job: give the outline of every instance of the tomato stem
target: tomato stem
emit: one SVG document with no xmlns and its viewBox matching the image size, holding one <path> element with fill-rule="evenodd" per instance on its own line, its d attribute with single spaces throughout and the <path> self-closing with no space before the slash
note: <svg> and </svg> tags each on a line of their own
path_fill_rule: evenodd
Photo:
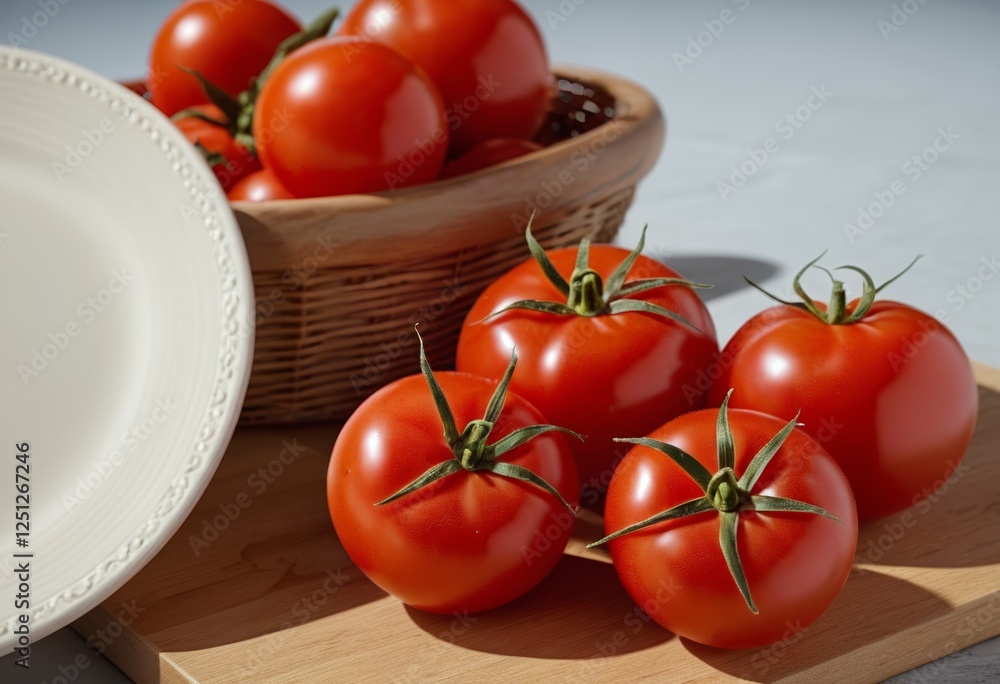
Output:
<svg viewBox="0 0 1000 684">
<path fill-rule="evenodd" d="M 517 362 L 517 354 L 512 352 L 511 360 L 486 409 L 483 419 L 470 421 L 459 434 L 449 403 L 427 360 L 422 339 L 417 329 L 417 335 L 420 345 L 420 367 L 429 388 L 443 426 L 445 443 L 452 454 L 452 458 L 433 466 L 416 479 L 375 505 L 385 505 L 459 471 L 474 472 L 487 471 L 500 476 L 527 482 L 555 496 L 563 506 L 575 516 L 578 512 L 552 485 L 531 470 L 516 464 L 497 460 L 499 456 L 521 446 L 541 434 L 554 431 L 563 432 L 583 441 L 582 435 L 565 428 L 544 424 L 519 428 L 490 445 L 486 442 L 502 411 L 508 387 Z"/>
<path fill-rule="evenodd" d="M 232 137 L 252 154 L 256 156 L 256 147 L 252 132 L 254 112 L 256 100 L 265 82 L 282 61 L 291 53 L 310 42 L 326 36 L 339 14 L 338 8 L 331 8 L 320 15 L 303 30 L 287 38 L 280 43 L 271 59 L 259 75 L 251 80 L 246 90 L 241 91 L 235 99 L 223 89 L 205 78 L 197 70 L 179 67 L 195 78 L 211 102 L 223 112 L 226 120 L 220 121 L 208 118 L 198 114 L 195 108 L 186 109 L 173 115 L 172 120 L 176 121 L 187 117 L 196 116 L 216 125 L 226 128 Z"/>
<path fill-rule="evenodd" d="M 743 511 L 764 512 L 796 512 L 813 514 L 842 522 L 829 512 L 815 505 L 792 499 L 751 494 L 752 490 L 765 468 L 797 425 L 798 415 L 790 421 L 754 455 L 741 477 L 737 479 L 734 469 L 735 453 L 734 442 L 728 414 L 728 401 L 734 390 L 730 389 L 719 410 L 716 427 L 716 452 L 719 470 L 713 475 L 694 457 L 678 447 L 649 438 L 614 438 L 616 442 L 630 443 L 654 449 L 668 456 L 698 484 L 705 496 L 687 501 L 610 534 L 588 545 L 589 548 L 668 520 L 675 520 L 715 511 L 720 517 L 720 548 L 731 574 L 749 609 L 756 614 L 759 610 L 753 601 L 738 551 L 737 541 L 740 516 Z"/>
<path fill-rule="evenodd" d="M 867 314 L 874 302 L 877 294 L 912 268 L 924 255 L 919 255 L 901 271 L 881 285 L 876 287 L 872 278 L 867 272 L 858 267 L 851 265 L 841 266 L 834 270 L 851 270 L 862 276 L 862 294 L 854 308 L 848 311 L 843 281 L 836 279 L 829 270 L 816 264 L 826 253 L 825 251 L 800 270 L 792 280 L 793 289 L 800 298 L 799 302 L 789 301 L 776 296 L 745 276 L 744 281 L 778 303 L 806 310 L 818 319 L 830 325 L 848 325 L 859 321 Z M 816 268 L 827 273 L 831 280 L 832 288 L 829 303 L 825 311 L 819 307 L 805 291 L 800 282 L 803 275 L 809 268 Z"/>
<path fill-rule="evenodd" d="M 589 239 L 583 238 L 578 248 L 575 267 L 568 281 L 558 271 L 530 230 L 536 214 L 533 211 L 526 228 L 525 237 L 532 256 L 546 277 L 558 291 L 566 297 L 565 303 L 553 301 L 523 300 L 515 302 L 495 312 L 477 322 L 481 323 L 511 310 L 522 309 L 557 315 L 575 315 L 591 317 L 601 315 L 612 315 L 630 312 L 641 312 L 654 314 L 687 326 L 698 332 L 703 332 L 680 315 L 647 301 L 632 297 L 636 294 L 661 287 L 678 285 L 693 288 L 711 288 L 711 285 L 697 283 L 679 278 L 656 278 L 638 279 L 625 284 L 628 274 L 644 247 L 647 226 L 643 227 L 638 245 L 618 266 L 605 283 L 599 274 L 589 267 Z"/>
</svg>

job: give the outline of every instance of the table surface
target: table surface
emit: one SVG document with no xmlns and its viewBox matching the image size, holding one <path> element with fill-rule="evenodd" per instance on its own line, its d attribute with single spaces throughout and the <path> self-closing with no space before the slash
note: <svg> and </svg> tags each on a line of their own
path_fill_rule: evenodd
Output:
<svg viewBox="0 0 1000 684">
<path fill-rule="evenodd" d="M 642 185 L 618 241 L 630 247 L 648 222 L 647 250 L 691 279 L 717 284 L 705 295 L 723 341 L 767 302 L 743 283 L 744 274 L 780 293 L 786 291 L 796 270 L 827 248 L 830 264 L 857 263 L 881 282 L 899 271 L 919 252 L 925 258 L 885 294 L 935 314 L 954 331 L 972 358 L 1000 367 L 1000 229 L 1000 166 L 1000 95 L 995 87 L 1000 69 L 1000 3 L 965 0 L 936 3 L 923 0 L 822 2 L 742 0 L 652 2 L 639 0 L 525 0 L 543 30 L 553 61 L 589 65 L 625 75 L 653 90 L 668 119 L 667 145 L 661 161 Z M 119 80 L 141 74 L 153 33 L 176 2 L 109 0 L 51 2 L 59 10 L 43 22 L 35 15 L 49 4 L 33 0 L 5 0 L 0 6 L 0 41 L 11 42 L 11 33 L 30 36 L 26 47 L 56 54 Z M 0 659 L 0 680 L 7 682 L 73 681 L 83 683 L 129 681 L 74 633 L 63 630 L 35 645 L 30 675 L 13 666 L 11 657 Z M 894 678 L 893 683 L 995 681 L 1000 674 L 1000 639 L 994 639 Z M 328 0 L 288 0 L 284 3 L 301 17 L 315 17 Z M 805 283 L 824 293 L 824 280 L 810 277 Z"/>
</svg>

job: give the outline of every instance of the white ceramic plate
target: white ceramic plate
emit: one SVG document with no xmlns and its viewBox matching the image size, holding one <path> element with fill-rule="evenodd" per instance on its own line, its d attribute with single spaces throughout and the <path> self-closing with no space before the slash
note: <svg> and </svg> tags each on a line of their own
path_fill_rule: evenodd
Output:
<svg viewBox="0 0 1000 684">
<path fill-rule="evenodd" d="M 69 623 L 105 599 L 151 559 L 183 521 L 205 488 L 232 434 L 247 386 L 253 343 L 253 287 L 241 233 L 210 170 L 165 117 L 127 89 L 70 63 L 36 52 L 0 47 L 0 397 L 0 654 L 15 649 L 22 614 L 28 616 L 31 642 Z M 19 443 L 29 443 L 30 532 L 26 548 L 16 546 L 16 470 Z M 15 608 L 16 594 L 23 593 L 16 565 L 29 561 L 30 608 Z"/>
</svg>

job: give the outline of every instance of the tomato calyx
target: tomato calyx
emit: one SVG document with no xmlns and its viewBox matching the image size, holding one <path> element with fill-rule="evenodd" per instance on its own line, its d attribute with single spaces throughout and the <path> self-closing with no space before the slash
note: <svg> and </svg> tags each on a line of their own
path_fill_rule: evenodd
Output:
<svg viewBox="0 0 1000 684">
<path fill-rule="evenodd" d="M 631 295 L 665 286 L 680 285 L 695 288 L 709 288 L 713 286 L 693 282 L 680 278 L 665 277 L 640 279 L 624 284 L 628 274 L 644 247 L 647 226 L 643 227 L 638 245 L 619 265 L 605 284 L 597 272 L 589 267 L 589 240 L 585 237 L 579 244 L 575 266 L 568 282 L 559 272 L 531 232 L 532 214 L 525 232 L 526 240 L 531 254 L 547 278 L 566 298 L 566 303 L 537 300 L 519 300 L 485 317 L 484 321 L 514 309 L 523 309 L 559 315 L 576 315 L 589 317 L 639 311 L 655 314 L 683 324 L 698 332 L 703 332 L 679 314 L 647 301 L 630 298 Z"/>
<path fill-rule="evenodd" d="M 801 301 L 795 302 L 785 300 L 769 292 L 755 282 L 744 276 L 746 282 L 770 298 L 782 304 L 807 311 L 823 322 L 832 325 L 845 325 L 854 323 L 862 319 L 868 312 L 874 303 L 876 295 L 907 272 L 924 255 L 919 255 L 903 270 L 879 286 L 875 286 L 874 281 L 868 273 L 857 266 L 843 265 L 833 270 L 850 270 L 862 275 L 862 294 L 854 308 L 848 310 L 844 283 L 836 278 L 831 271 L 816 263 L 825 256 L 826 250 L 816 258 L 807 264 L 797 273 L 792 282 L 795 293 L 800 297 Z M 826 273 L 831 280 L 832 288 L 829 303 L 824 310 L 806 293 L 800 282 L 801 278 L 809 268 L 816 268 Z"/>
<path fill-rule="evenodd" d="M 755 614 L 759 612 L 752 598 L 739 555 L 737 541 L 740 513 L 745 511 L 766 512 L 794 512 L 816 514 L 842 523 L 837 517 L 820 507 L 794 499 L 753 494 L 752 490 L 768 464 L 797 425 L 798 414 L 790 421 L 757 452 L 743 474 L 737 479 L 734 469 L 735 461 L 735 448 L 728 416 L 728 401 L 734 390 L 730 389 L 720 407 L 716 427 L 716 444 L 718 471 L 713 475 L 695 458 L 676 446 L 649 438 L 615 438 L 615 441 L 645 446 L 659 451 L 674 460 L 702 489 L 704 496 L 687 501 L 608 535 L 596 542 L 587 545 L 590 548 L 667 520 L 673 520 L 714 511 L 720 515 L 720 546 L 729 570 L 749 609 Z"/>
<path fill-rule="evenodd" d="M 198 71 L 180 66 L 181 69 L 196 78 L 209 100 L 221 110 L 225 117 L 225 122 L 207 116 L 196 107 L 184 109 L 176 113 L 170 118 L 174 121 L 193 117 L 227 129 L 231 136 L 252 154 L 256 155 L 256 147 L 252 132 L 253 117 L 256 101 L 261 89 L 268 78 L 278 66 L 289 54 L 310 42 L 326 36 L 339 14 L 338 8 L 331 8 L 320 15 L 303 30 L 287 38 L 279 44 L 271 60 L 259 74 L 251 80 L 247 88 L 234 98 L 222 88 L 209 81 Z"/>
<path fill-rule="evenodd" d="M 514 463 L 498 461 L 498 457 L 521 446 L 543 433 L 556 431 L 565 433 L 583 441 L 583 437 L 574 431 L 559 426 L 544 424 L 518 428 L 492 444 L 487 443 L 490 433 L 502 411 L 510 381 L 516 366 L 517 356 L 512 352 L 511 360 L 486 409 L 484 418 L 470 421 L 460 434 L 447 399 L 433 373 L 425 354 L 422 338 L 417 334 L 420 343 L 420 366 L 434 401 L 444 429 L 445 442 L 452 453 L 452 458 L 432 467 L 406 486 L 375 505 L 385 505 L 461 470 L 472 472 L 486 471 L 505 477 L 530 483 L 555 496 L 566 509 L 576 517 L 577 511 L 551 484 L 529 469 Z"/>
</svg>

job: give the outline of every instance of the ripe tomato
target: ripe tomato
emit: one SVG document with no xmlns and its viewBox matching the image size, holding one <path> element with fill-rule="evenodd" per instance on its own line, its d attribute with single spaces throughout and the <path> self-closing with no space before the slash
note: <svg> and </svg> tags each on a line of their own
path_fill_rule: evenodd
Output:
<svg viewBox="0 0 1000 684">
<path fill-rule="evenodd" d="M 605 527 L 613 563 L 626 590 L 639 607 L 665 628 L 695 641 L 720 648 L 764 647 L 808 626 L 834 601 L 846 582 L 853 563 L 858 531 L 854 502 L 848 482 L 830 455 L 796 425 L 758 412 L 722 408 L 687 413 L 651 432 L 648 438 L 625 440 L 637 444 L 620 463 L 609 488 L 605 510 Z M 719 432 L 730 435 L 728 440 L 716 438 Z"/>
<path fill-rule="evenodd" d="M 495 138 L 481 143 L 453 161 L 446 164 L 441 172 L 440 179 L 446 179 L 475 172 L 515 158 L 529 154 L 543 148 L 539 144 L 529 140 L 506 138 Z"/>
<path fill-rule="evenodd" d="M 196 70 L 235 98 L 268 63 L 283 40 L 301 30 L 299 23 L 282 9 L 265 0 L 241 0 L 237 2 L 219 2 L 215 0 L 189 0 L 177 8 L 160 27 L 152 46 L 148 84 L 152 103 L 169 116 L 187 107 L 210 102 L 194 77 L 179 67 Z"/>
<path fill-rule="evenodd" d="M 862 520 L 898 512 L 925 498 L 956 469 L 973 435 L 978 407 L 978 392 L 971 364 L 956 338 L 937 320 L 902 303 L 886 301 L 861 301 L 835 303 L 844 296 L 841 285 L 836 287 L 833 308 L 841 311 L 839 322 L 827 323 L 827 307 L 817 306 L 815 314 L 801 305 L 784 304 L 757 315 L 738 330 L 721 355 L 721 372 L 710 393 L 710 403 L 717 403 L 728 386 L 737 388 L 734 405 L 782 416 L 801 407 L 805 430 L 820 441 L 838 461 L 853 486 Z M 866 296 L 874 297 L 876 289 L 866 273 Z M 851 314 L 861 313 L 856 321 Z"/>
<path fill-rule="evenodd" d="M 374 192 L 436 180 L 444 161 L 447 148 L 447 129 L 441 97 L 424 72 L 390 48 L 347 38 L 317 40 L 290 54 L 272 73 L 260 91 L 254 114 L 253 133 L 260 158 L 290 192 L 299 197 L 307 197 Z"/>
<path fill-rule="evenodd" d="M 255 202 L 284 199 L 294 199 L 294 196 L 285 189 L 276 178 L 270 170 L 263 169 L 249 175 L 234 186 L 227 194 L 229 201 L 248 201 Z"/>
<path fill-rule="evenodd" d="M 413 61 L 427 72 L 440 90 L 447 108 L 448 123 L 451 128 L 453 154 L 458 154 L 486 140 L 497 137 L 530 138 L 541 125 L 553 83 L 545 48 L 537 27 L 521 7 L 511 0 L 361 0 L 350 10 L 337 35 L 354 36 L 388 45 Z"/>
<path fill-rule="evenodd" d="M 195 117 L 186 117 L 175 121 L 176 125 L 192 143 L 199 146 L 214 158 L 209 162 L 219 182 L 227 192 L 243 179 L 249 175 L 260 170 L 261 166 L 256 157 L 241 144 L 237 142 L 226 128 Z M 196 106 L 192 109 L 217 121 L 225 122 L 224 114 L 214 104 Z"/>
<path fill-rule="evenodd" d="M 451 371 L 432 376 L 421 346 L 421 366 L 424 373 L 397 380 L 369 397 L 346 422 L 334 446 L 327 479 L 329 511 L 341 542 L 354 563 L 375 583 L 411 606 L 435 613 L 477 612 L 501 605 L 527 592 L 552 570 L 562 553 L 574 526 L 576 494 L 579 483 L 570 451 L 554 426 L 541 426 L 543 419 L 537 410 L 515 394 L 506 394 L 507 379 L 498 383 Z"/>
<path fill-rule="evenodd" d="M 622 452 L 612 441 L 613 436 L 645 433 L 676 415 L 704 406 L 706 397 L 690 390 L 718 350 L 714 327 L 709 312 L 692 288 L 685 285 L 676 271 L 654 260 L 640 255 L 643 240 L 632 254 L 616 246 L 581 244 L 580 250 L 558 249 L 543 253 L 528 229 L 526 234 L 536 259 L 547 254 L 548 267 L 531 258 L 492 283 L 474 304 L 463 325 L 458 343 L 456 369 L 484 377 L 499 379 L 513 347 L 525 357 L 527 366 L 512 382 L 511 389 L 539 408 L 550 420 L 588 436 L 584 444 L 572 444 L 584 490 L 581 497 L 587 504 L 598 504 Z M 508 308 L 522 300 L 551 301 L 547 311 Z M 589 267 L 577 263 L 577 256 L 589 252 Z M 646 303 L 660 308 L 657 314 L 638 309 Z M 686 320 L 689 325 L 667 317 L 670 311 Z M 545 271 L 555 270 L 556 282 Z"/>
</svg>

